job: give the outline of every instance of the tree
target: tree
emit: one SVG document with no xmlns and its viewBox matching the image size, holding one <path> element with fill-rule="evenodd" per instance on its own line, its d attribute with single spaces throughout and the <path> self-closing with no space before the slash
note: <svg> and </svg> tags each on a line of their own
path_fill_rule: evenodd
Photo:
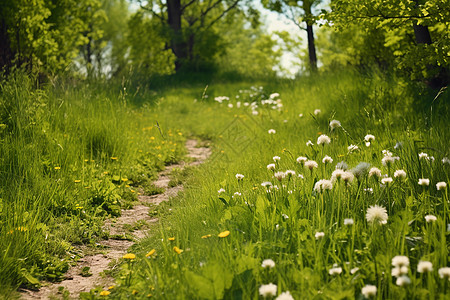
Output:
<svg viewBox="0 0 450 300">
<path fill-rule="evenodd" d="M 208 36 L 208 32 L 213 25 L 229 13 L 238 7 L 238 4 L 243 0 L 210 0 L 206 1 L 194 0 L 177 0 L 153 1 L 146 1 L 145 5 L 141 3 L 141 8 L 150 13 L 154 18 L 158 19 L 167 31 L 170 42 L 169 45 L 176 57 L 176 69 L 178 70 L 184 64 L 191 63 L 197 58 L 195 44 L 200 43 Z"/>
<path fill-rule="evenodd" d="M 317 58 L 313 26 L 315 23 L 317 18 L 313 12 L 315 8 L 321 1 L 319 0 L 305 0 L 301 1 L 289 0 L 262 0 L 262 4 L 269 9 L 285 15 L 297 25 L 301 29 L 307 31 L 308 52 L 310 68 L 313 72 L 317 70 Z M 301 24 L 303 23 L 307 26 L 305 27 Z"/>
<path fill-rule="evenodd" d="M 396 60 L 394 67 L 411 75 L 412 78 L 426 80 L 432 87 L 438 87 L 448 84 L 448 69 L 450 65 L 450 40 L 447 35 L 450 30 L 450 8 L 447 0 L 391 0 L 387 1 L 367 0 L 332 0 L 331 5 L 332 12 L 327 16 L 333 23 L 333 27 L 337 30 L 341 30 L 351 24 L 356 24 L 364 29 L 373 28 L 384 33 L 384 46 L 392 49 Z"/>
<path fill-rule="evenodd" d="M 31 2 L 26 0 L 0 1 L 0 39 L 2 43 L 0 54 L 0 68 L 7 69 L 13 66 L 24 66 L 30 70 L 46 74 L 54 73 L 66 68 L 79 53 L 79 48 L 88 42 L 88 38 L 83 34 L 88 28 L 86 15 L 89 7 L 96 4 L 99 0 L 65 0 L 63 4 L 45 0 L 35 0 Z"/>
</svg>

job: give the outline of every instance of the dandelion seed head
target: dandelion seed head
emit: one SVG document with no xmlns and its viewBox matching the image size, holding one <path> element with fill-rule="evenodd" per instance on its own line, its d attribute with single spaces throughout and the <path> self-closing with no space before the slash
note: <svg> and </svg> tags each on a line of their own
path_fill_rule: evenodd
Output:
<svg viewBox="0 0 450 300">
<path fill-rule="evenodd" d="M 260 186 L 267 187 L 265 188 L 270 187 L 272 186 L 272 183 L 267 181 L 260 184 L 262 185 Z"/>
<path fill-rule="evenodd" d="M 312 160 L 309 160 L 305 162 L 304 165 L 304 166 L 310 170 L 314 170 L 313 169 L 318 167 L 318 166 L 317 162 L 316 162 Z"/>
<path fill-rule="evenodd" d="M 443 267 L 438 270 L 439 277 L 442 279 L 448 279 L 450 282 L 450 267 Z"/>
<path fill-rule="evenodd" d="M 368 174 L 370 166 L 370 164 L 365 162 L 360 162 L 351 172 L 357 177 L 359 181 L 360 180 Z"/>
<path fill-rule="evenodd" d="M 365 285 L 361 290 L 361 292 L 365 298 L 368 298 L 375 297 L 377 292 L 377 287 L 373 285 Z"/>
<path fill-rule="evenodd" d="M 316 232 L 315 235 L 315 239 L 317 240 L 322 239 L 325 235 L 325 233 L 323 232 Z"/>
<path fill-rule="evenodd" d="M 445 190 L 447 186 L 446 182 L 438 182 L 436 185 L 436 187 L 438 191 L 443 190 Z"/>
<path fill-rule="evenodd" d="M 274 268 L 275 266 L 275 262 L 271 259 L 267 259 L 263 260 L 263 261 L 261 265 L 262 268 Z"/>
<path fill-rule="evenodd" d="M 422 273 L 430 272 L 433 271 L 433 266 L 431 262 L 429 261 L 419 261 L 418 265 L 417 266 L 417 272 Z"/>
<path fill-rule="evenodd" d="M 340 121 L 336 120 L 331 120 L 333 121 L 330 121 L 329 125 L 332 130 L 334 130 L 336 128 L 341 127 L 341 125 Z"/>
<path fill-rule="evenodd" d="M 332 188 L 332 182 L 329 180 L 321 179 L 323 180 L 320 180 L 315 183 L 314 190 L 318 192 L 321 192 L 325 190 L 331 190 Z"/>
<path fill-rule="evenodd" d="M 369 177 L 373 177 L 380 178 L 382 176 L 381 172 L 382 171 L 375 167 L 372 167 L 369 171 Z"/>
<path fill-rule="evenodd" d="M 371 142 L 375 140 L 375 136 L 370 134 L 367 134 L 364 139 L 366 142 Z"/>
<path fill-rule="evenodd" d="M 309 159 L 306 157 L 301 156 L 296 159 L 298 163 L 302 164 L 302 165 Z"/>
<path fill-rule="evenodd" d="M 353 182 L 354 178 L 354 176 L 352 172 L 351 172 L 346 171 L 342 173 L 341 176 L 342 181 L 346 183 L 347 184 L 349 184 Z"/>
<path fill-rule="evenodd" d="M 337 162 L 336 169 L 337 170 L 339 169 L 345 171 L 348 169 L 348 165 L 343 161 L 342 161 L 338 163 Z"/>
<path fill-rule="evenodd" d="M 427 223 L 434 222 L 437 220 L 437 217 L 433 215 L 427 215 L 424 217 Z"/>
<path fill-rule="evenodd" d="M 418 184 L 421 186 L 429 186 L 430 180 L 425 178 L 421 178 L 418 180 Z"/>
<path fill-rule="evenodd" d="M 344 219 L 344 225 L 349 226 L 353 225 L 354 224 L 354 220 L 351 218 L 348 218 Z"/>
<path fill-rule="evenodd" d="M 281 171 L 274 173 L 274 176 L 277 180 L 282 181 L 282 179 L 283 179 L 286 177 L 286 173 L 284 172 Z"/>
<path fill-rule="evenodd" d="M 370 223 L 386 224 L 387 222 L 388 216 L 386 208 L 376 205 L 372 206 L 371 206 L 367 209 L 366 216 L 366 220 Z"/>
<path fill-rule="evenodd" d="M 323 159 L 322 162 L 325 164 L 330 163 L 330 165 L 333 161 L 333 160 L 330 156 L 326 155 Z"/>
<path fill-rule="evenodd" d="M 274 156 L 273 159 L 275 162 L 279 161 L 281 158 L 278 156 Z"/>
<path fill-rule="evenodd" d="M 276 165 L 274 164 L 268 164 L 267 167 L 268 170 L 275 170 Z"/>
<path fill-rule="evenodd" d="M 401 179 L 405 179 L 407 175 L 405 171 L 403 170 L 396 170 L 394 173 L 394 177 L 397 178 Z"/>
<path fill-rule="evenodd" d="M 383 178 L 381 179 L 381 183 L 385 185 L 388 184 L 389 184 L 393 182 L 393 179 L 390 177 L 386 177 L 388 178 Z"/>
<path fill-rule="evenodd" d="M 334 182 L 341 179 L 344 172 L 344 171 L 340 169 L 337 169 L 333 171 L 332 174 L 331 178 L 332 182 Z"/>
<path fill-rule="evenodd" d="M 332 276 L 334 276 L 338 275 L 342 273 L 342 268 L 340 267 L 334 267 L 329 270 L 329 274 Z"/>
<path fill-rule="evenodd" d="M 411 284 L 411 280 L 408 276 L 404 275 L 403 275 L 399 277 L 398 277 L 396 281 L 396 285 L 403 287 L 408 285 Z"/>
<path fill-rule="evenodd" d="M 274 300 L 294 300 L 293 296 L 291 295 L 289 291 L 287 291 L 282 293 Z"/>
<path fill-rule="evenodd" d="M 277 293 L 277 285 L 273 284 L 274 283 L 270 283 L 266 285 L 261 285 L 259 289 L 259 293 L 263 298 L 271 297 L 275 296 Z"/>
<path fill-rule="evenodd" d="M 326 135 L 323 134 L 319 136 L 317 140 L 317 144 L 319 145 L 324 144 L 329 144 L 331 141 L 331 139 Z"/>
<path fill-rule="evenodd" d="M 408 267 L 410 263 L 409 262 L 409 258 L 406 256 L 396 256 L 394 257 L 393 257 L 391 262 L 394 267 L 400 267 L 404 266 Z"/>
</svg>

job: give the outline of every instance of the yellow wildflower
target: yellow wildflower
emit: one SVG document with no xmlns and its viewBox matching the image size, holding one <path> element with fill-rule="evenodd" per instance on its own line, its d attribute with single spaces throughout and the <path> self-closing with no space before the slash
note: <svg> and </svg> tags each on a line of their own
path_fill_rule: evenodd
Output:
<svg viewBox="0 0 450 300">
<path fill-rule="evenodd" d="M 146 256 L 147 257 L 149 257 L 153 255 L 153 253 L 154 255 L 156 251 L 157 250 L 153 249 L 147 253 Z"/>
<path fill-rule="evenodd" d="M 174 246 L 173 249 L 177 254 L 181 254 L 184 250 L 181 249 L 176 246 Z"/>
<path fill-rule="evenodd" d="M 114 289 L 116 287 L 113 285 L 111 286 L 110 287 L 109 285 L 108 290 Z"/>
<path fill-rule="evenodd" d="M 119 158 L 115 157 L 111 157 L 112 160 L 117 160 Z"/>
<path fill-rule="evenodd" d="M 58 166 L 57 166 L 53 168 L 56 170 L 60 170 L 62 168 Z"/>
<path fill-rule="evenodd" d="M 174 241 L 175 239 L 175 237 L 169 237 L 168 240 L 170 241 Z"/>
<path fill-rule="evenodd" d="M 79 179 L 73 181 L 76 183 L 80 183 L 81 181 L 82 180 L 77 180 Z"/>
<path fill-rule="evenodd" d="M 127 259 L 131 260 L 136 258 L 135 254 L 129 253 L 125 254 L 123 257 L 123 259 Z"/>
<path fill-rule="evenodd" d="M 200 238 L 204 239 L 208 238 L 212 236 L 211 234 L 208 234 L 203 236 Z"/>
<path fill-rule="evenodd" d="M 105 290 L 101 292 L 100 291 L 100 296 L 107 296 L 111 293 L 110 292 Z"/>
<path fill-rule="evenodd" d="M 218 234 L 218 237 L 222 238 L 226 238 L 225 237 L 229 236 L 230 232 L 231 231 L 225 230 L 227 231 L 224 231 Z"/>
<path fill-rule="evenodd" d="M 138 291 L 134 289 L 132 292 L 133 295 L 135 295 L 139 293 Z"/>
</svg>

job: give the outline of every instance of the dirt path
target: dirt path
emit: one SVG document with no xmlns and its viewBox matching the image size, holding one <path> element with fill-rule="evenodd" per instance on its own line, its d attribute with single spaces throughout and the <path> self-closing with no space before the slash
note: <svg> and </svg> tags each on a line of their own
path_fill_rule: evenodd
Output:
<svg viewBox="0 0 450 300">
<path fill-rule="evenodd" d="M 131 233 L 133 240 L 119 239 L 111 239 L 98 242 L 105 249 L 100 253 L 97 252 L 90 255 L 86 255 L 77 262 L 76 266 L 70 268 L 66 275 L 66 279 L 60 283 L 44 286 L 38 291 L 22 291 L 21 295 L 22 299 L 38 299 L 61 298 L 62 294 L 57 290 L 64 288 L 64 290 L 70 292 L 70 299 L 78 299 L 80 292 L 89 292 L 93 287 L 101 286 L 104 288 L 114 284 L 114 279 L 108 276 L 104 276 L 102 272 L 106 270 L 110 270 L 114 268 L 120 258 L 126 253 L 128 248 L 138 241 L 146 236 L 149 229 L 145 228 L 135 230 Z M 168 184 L 170 180 L 169 175 L 174 168 L 183 168 L 186 166 L 193 166 L 201 164 L 211 153 L 210 149 L 205 147 L 197 147 L 197 140 L 187 140 L 186 145 L 188 152 L 188 157 L 193 158 L 194 162 L 188 163 L 182 162 L 178 164 L 167 166 L 164 171 L 159 173 L 159 177 L 155 184 L 157 186 L 165 189 L 164 193 L 152 196 L 142 195 L 138 197 L 140 203 L 129 210 L 122 210 L 121 217 L 114 219 L 107 220 L 105 223 L 105 229 L 110 231 L 111 236 L 121 236 L 130 235 L 130 231 L 126 229 L 127 225 L 133 225 L 137 222 L 144 222 L 148 224 L 155 223 L 157 219 L 148 215 L 149 208 L 148 204 L 158 204 L 178 194 L 183 188 L 181 185 L 169 188 Z M 93 275 L 88 277 L 84 277 L 80 275 L 83 268 L 89 267 L 89 271 Z M 85 253 L 90 249 L 86 247 L 79 249 Z"/>
</svg>

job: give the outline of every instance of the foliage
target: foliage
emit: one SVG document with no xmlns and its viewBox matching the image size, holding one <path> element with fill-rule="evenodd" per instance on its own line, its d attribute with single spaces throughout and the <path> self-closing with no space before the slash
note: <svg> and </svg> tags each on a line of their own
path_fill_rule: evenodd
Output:
<svg viewBox="0 0 450 300">
<path fill-rule="evenodd" d="M 450 64 L 449 57 L 450 46 L 448 35 L 450 28 L 450 14 L 447 1 L 437 0 L 424 1 L 402 0 L 384 1 L 384 2 L 368 0 L 364 1 L 331 1 L 331 13 L 327 16 L 332 22 L 333 28 L 346 32 L 349 24 L 353 24 L 353 31 L 356 26 L 358 32 L 373 34 L 385 41 L 383 47 L 388 49 L 379 48 L 380 53 L 391 52 L 395 57 L 395 61 L 392 65 L 406 73 L 411 75 L 412 79 L 421 79 L 433 77 L 435 72 L 440 72 L 439 68 L 430 68 L 430 66 L 437 66 L 449 69 Z M 431 44 L 417 42 L 413 26 L 422 26 L 430 31 L 431 38 Z M 386 56 L 382 55 L 385 60 Z"/>
</svg>

